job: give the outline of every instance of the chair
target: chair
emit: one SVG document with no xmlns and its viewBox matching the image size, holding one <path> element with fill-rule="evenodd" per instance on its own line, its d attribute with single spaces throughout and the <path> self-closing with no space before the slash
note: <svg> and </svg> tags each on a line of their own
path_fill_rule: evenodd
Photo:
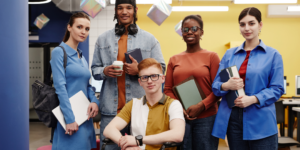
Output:
<svg viewBox="0 0 300 150">
<path fill-rule="evenodd" d="M 181 150 L 181 147 L 182 143 L 167 142 L 165 142 L 164 144 L 163 142 L 162 148 L 161 146 L 160 150 L 165 150 L 165 148 L 176 147 L 177 147 L 177 150 Z M 111 145 L 115 143 L 111 140 L 107 138 L 106 137 L 103 141 L 103 146 L 102 144 L 101 150 L 105 150 L 106 145 Z"/>
<path fill-rule="evenodd" d="M 276 113 L 277 124 L 280 124 L 280 130 L 282 130 L 283 131 L 279 131 L 283 133 L 284 127 L 284 107 L 282 102 L 283 102 L 282 100 L 278 100 L 276 103 L 275 101 Z M 288 147 L 293 146 L 295 145 L 300 146 L 300 143 L 297 141 L 289 137 L 283 137 L 279 136 L 278 139 L 278 148 L 282 150 L 287 150 L 291 149 Z"/>
<path fill-rule="evenodd" d="M 101 120 L 101 114 L 100 110 L 99 110 L 97 115 L 93 118 L 93 123 L 96 136 L 97 141 L 99 138 L 100 140 L 100 125 L 99 124 Z M 100 95 L 96 93 L 96 96 L 98 96 Z M 98 100 L 100 99 L 98 98 L 97 98 Z"/>
<path fill-rule="evenodd" d="M 100 139 L 97 139 L 96 141 L 97 147 L 90 150 L 100 150 Z"/>
<path fill-rule="evenodd" d="M 279 134 L 283 136 L 284 136 L 284 107 L 282 102 L 284 102 L 280 100 L 275 103 L 276 113 L 277 124 L 281 125 L 280 126 L 280 130 Z"/>
<path fill-rule="evenodd" d="M 93 118 L 93 123 L 96 136 L 96 139 L 100 139 L 100 125 L 99 124 L 101 120 L 101 115 L 100 110 L 97 115 Z"/>
</svg>

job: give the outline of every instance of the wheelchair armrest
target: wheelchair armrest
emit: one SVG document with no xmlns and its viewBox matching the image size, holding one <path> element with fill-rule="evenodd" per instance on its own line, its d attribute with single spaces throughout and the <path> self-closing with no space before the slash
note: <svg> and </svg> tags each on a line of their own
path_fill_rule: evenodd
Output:
<svg viewBox="0 0 300 150">
<path fill-rule="evenodd" d="M 178 143 L 174 142 L 167 142 L 163 143 L 163 144 L 160 150 L 164 150 L 166 148 L 174 147 L 181 146 L 182 142 Z"/>
<path fill-rule="evenodd" d="M 111 140 L 112 139 L 106 138 L 102 141 L 103 143 L 101 149 L 101 150 L 105 150 L 106 145 L 111 145 L 115 143 Z"/>
<path fill-rule="evenodd" d="M 109 138 L 105 138 L 103 141 L 103 143 L 110 144 L 114 144 L 114 142 L 110 139 Z"/>
</svg>

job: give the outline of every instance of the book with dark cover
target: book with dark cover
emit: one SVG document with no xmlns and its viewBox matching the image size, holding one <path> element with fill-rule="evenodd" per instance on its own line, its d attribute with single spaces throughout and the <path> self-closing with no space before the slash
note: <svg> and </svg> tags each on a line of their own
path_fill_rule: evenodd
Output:
<svg viewBox="0 0 300 150">
<path fill-rule="evenodd" d="M 172 88 L 173 91 L 176 97 L 179 99 L 183 106 L 186 111 L 191 105 L 194 105 L 200 102 L 204 99 L 206 98 L 206 96 L 198 83 L 193 76 L 190 76 L 190 77 L 181 82 Z"/>
<path fill-rule="evenodd" d="M 236 66 L 233 66 L 226 68 L 220 71 L 219 75 L 221 80 L 221 82 L 227 82 L 230 78 L 235 76 L 236 77 L 240 77 Z M 230 108 L 231 108 L 235 106 L 234 101 L 240 96 L 245 95 L 244 89 L 243 88 L 235 91 L 230 90 L 225 96 L 229 107 Z"/>
<path fill-rule="evenodd" d="M 135 59 L 136 59 L 139 64 L 143 59 L 142 56 L 141 51 L 138 47 L 137 49 L 135 49 L 126 53 L 125 52 L 125 57 L 126 63 L 127 63 L 131 64 L 132 62 L 129 56 L 130 55 Z M 138 79 L 138 75 L 129 75 L 130 79 L 132 80 L 136 80 Z"/>
</svg>

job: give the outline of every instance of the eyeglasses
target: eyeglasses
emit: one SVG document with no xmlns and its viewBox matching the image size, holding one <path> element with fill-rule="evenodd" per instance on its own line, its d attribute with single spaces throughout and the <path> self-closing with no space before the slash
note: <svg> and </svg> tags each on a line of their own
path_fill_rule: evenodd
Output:
<svg viewBox="0 0 300 150">
<path fill-rule="evenodd" d="M 147 82 L 149 78 L 150 77 L 152 81 L 156 81 L 160 78 L 158 77 L 164 74 L 153 74 L 151 75 L 147 75 L 141 76 L 139 77 L 142 82 Z"/>
<path fill-rule="evenodd" d="M 201 28 L 197 26 L 194 26 L 190 28 L 186 27 L 185 27 L 181 30 L 183 30 L 183 33 L 188 33 L 190 29 L 191 30 L 193 34 L 194 33 L 199 29 L 201 29 Z"/>
</svg>

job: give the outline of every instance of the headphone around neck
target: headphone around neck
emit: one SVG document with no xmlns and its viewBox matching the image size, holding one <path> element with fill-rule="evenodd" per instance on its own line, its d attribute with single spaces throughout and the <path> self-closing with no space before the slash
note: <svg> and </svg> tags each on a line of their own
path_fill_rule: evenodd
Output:
<svg viewBox="0 0 300 150">
<path fill-rule="evenodd" d="M 120 26 L 118 23 L 116 23 L 115 28 L 115 33 L 120 36 L 124 34 L 126 30 L 125 31 L 125 26 L 121 24 Z M 133 35 L 134 35 L 138 32 L 138 28 L 137 28 L 136 24 L 130 24 L 127 28 L 128 34 Z"/>
</svg>

